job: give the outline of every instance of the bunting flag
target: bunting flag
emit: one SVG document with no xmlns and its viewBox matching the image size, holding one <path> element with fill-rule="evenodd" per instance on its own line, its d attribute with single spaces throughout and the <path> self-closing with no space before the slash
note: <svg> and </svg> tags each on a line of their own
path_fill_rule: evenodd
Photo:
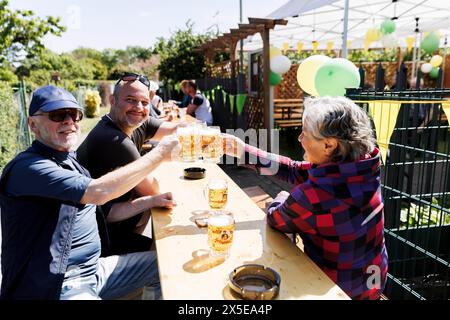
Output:
<svg viewBox="0 0 450 320">
<path fill-rule="evenodd" d="M 245 103 L 247 95 L 248 94 L 238 94 L 237 96 L 237 100 L 236 105 L 238 114 L 241 114 L 243 110 Z"/>
<path fill-rule="evenodd" d="M 233 95 L 229 94 L 230 103 L 230 107 L 231 113 L 233 113 L 235 100 L 235 95 Z"/>
<path fill-rule="evenodd" d="M 303 44 L 300 40 L 297 44 L 297 49 L 298 53 L 301 53 L 303 46 Z"/>
<path fill-rule="evenodd" d="M 411 51 L 415 41 L 415 37 L 413 36 L 408 36 L 410 37 L 406 37 L 407 51 L 409 52 Z"/>
<path fill-rule="evenodd" d="M 398 114 L 401 106 L 401 102 L 393 101 L 388 101 L 372 101 L 368 102 L 369 108 L 369 112 L 374 122 L 377 135 L 377 142 L 381 152 L 383 163 L 386 164 L 386 159 L 387 151 L 389 148 L 389 142 L 395 126 L 397 119 Z"/>
<path fill-rule="evenodd" d="M 442 102 L 442 108 L 444 112 L 445 113 L 449 123 L 450 123 L 450 101 L 446 101 Z"/>
<path fill-rule="evenodd" d="M 313 41 L 312 43 L 313 51 L 316 52 L 319 44 L 318 41 Z"/>
<path fill-rule="evenodd" d="M 223 105 L 227 104 L 226 103 L 226 100 L 227 94 L 225 90 L 221 89 L 223 98 Z"/>
<path fill-rule="evenodd" d="M 284 44 L 283 42 L 283 49 L 285 55 L 289 47 L 289 43 L 285 42 Z"/>
<path fill-rule="evenodd" d="M 327 44 L 327 52 L 330 53 L 331 53 L 331 52 L 333 48 L 334 42 L 332 41 L 328 41 Z"/>
</svg>

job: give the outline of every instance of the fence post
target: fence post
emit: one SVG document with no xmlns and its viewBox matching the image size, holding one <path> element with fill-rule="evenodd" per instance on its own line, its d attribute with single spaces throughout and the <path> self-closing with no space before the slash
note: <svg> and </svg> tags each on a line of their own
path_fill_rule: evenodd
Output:
<svg viewBox="0 0 450 320">
<path fill-rule="evenodd" d="M 25 120 L 24 128 L 25 138 L 26 147 L 29 147 L 31 144 L 31 137 L 27 121 L 26 122 L 28 112 L 27 108 L 26 93 L 26 87 L 23 78 L 21 78 L 20 83 L 19 89 L 20 93 L 20 99 L 23 111 L 23 115 Z"/>
</svg>

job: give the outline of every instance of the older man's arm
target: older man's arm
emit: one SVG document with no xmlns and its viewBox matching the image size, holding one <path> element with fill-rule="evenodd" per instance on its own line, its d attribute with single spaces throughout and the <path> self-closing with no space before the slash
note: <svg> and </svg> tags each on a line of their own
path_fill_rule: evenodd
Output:
<svg viewBox="0 0 450 320">
<path fill-rule="evenodd" d="M 170 135 L 176 133 L 176 131 L 180 123 L 176 123 L 167 121 L 164 121 L 159 127 L 155 134 L 151 139 L 152 140 L 160 141 L 164 136 Z"/>
<path fill-rule="evenodd" d="M 80 202 L 85 204 L 88 203 L 99 205 L 103 204 L 122 195 L 132 189 L 154 170 L 162 162 L 170 160 L 173 149 L 178 147 L 178 141 L 175 137 L 171 136 L 162 140 L 156 148 L 139 159 L 125 166 L 111 172 L 97 179 L 93 179 L 89 184 Z"/>
<path fill-rule="evenodd" d="M 110 211 L 107 217 L 107 222 L 116 222 L 125 220 L 138 214 L 146 210 L 156 207 L 160 207 L 171 208 L 177 205 L 175 201 L 174 201 L 171 192 L 159 195 L 151 196 L 145 196 L 141 197 L 125 202 L 116 203 L 112 206 Z"/>
</svg>

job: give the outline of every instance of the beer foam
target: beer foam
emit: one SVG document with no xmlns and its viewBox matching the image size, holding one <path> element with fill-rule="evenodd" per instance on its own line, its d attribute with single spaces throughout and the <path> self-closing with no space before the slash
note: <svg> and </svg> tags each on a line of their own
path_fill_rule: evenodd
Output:
<svg viewBox="0 0 450 320">
<path fill-rule="evenodd" d="M 227 188 L 227 184 L 223 181 L 217 181 L 213 180 L 208 184 L 208 188 L 214 190 L 226 189 Z"/>
<path fill-rule="evenodd" d="M 208 219 L 208 224 L 212 225 L 213 226 L 222 227 L 227 226 L 233 223 L 233 220 L 231 216 L 226 214 L 219 214 L 215 215 L 211 215 Z"/>
<path fill-rule="evenodd" d="M 177 134 L 180 135 L 189 135 L 194 134 L 195 131 L 194 128 L 190 127 L 180 127 L 178 128 L 177 129 Z"/>
</svg>

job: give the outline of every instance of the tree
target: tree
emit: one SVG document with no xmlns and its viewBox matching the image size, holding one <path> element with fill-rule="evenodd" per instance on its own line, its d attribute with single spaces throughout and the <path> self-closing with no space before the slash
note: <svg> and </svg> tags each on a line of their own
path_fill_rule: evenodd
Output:
<svg viewBox="0 0 450 320">
<path fill-rule="evenodd" d="M 49 16 L 45 19 L 40 18 L 35 16 L 32 10 L 18 10 L 14 11 L 8 8 L 8 0 L 0 0 L 0 65 L 6 60 L 13 62 L 19 60 L 22 56 L 31 57 L 35 56 L 41 53 L 44 48 L 42 41 L 43 37 L 49 34 L 60 36 L 66 29 L 60 23 L 60 18 Z"/>
<path fill-rule="evenodd" d="M 204 77 L 205 67 L 205 61 L 202 52 L 193 51 L 194 49 L 209 39 L 215 34 L 209 33 L 201 35 L 195 35 L 193 32 L 193 23 L 188 20 L 186 24 L 187 30 L 178 30 L 167 40 L 163 38 L 159 38 L 154 48 L 154 53 L 158 53 L 160 56 L 160 64 L 158 68 L 161 80 L 171 85 L 174 85 L 184 79 L 192 79 Z"/>
</svg>

